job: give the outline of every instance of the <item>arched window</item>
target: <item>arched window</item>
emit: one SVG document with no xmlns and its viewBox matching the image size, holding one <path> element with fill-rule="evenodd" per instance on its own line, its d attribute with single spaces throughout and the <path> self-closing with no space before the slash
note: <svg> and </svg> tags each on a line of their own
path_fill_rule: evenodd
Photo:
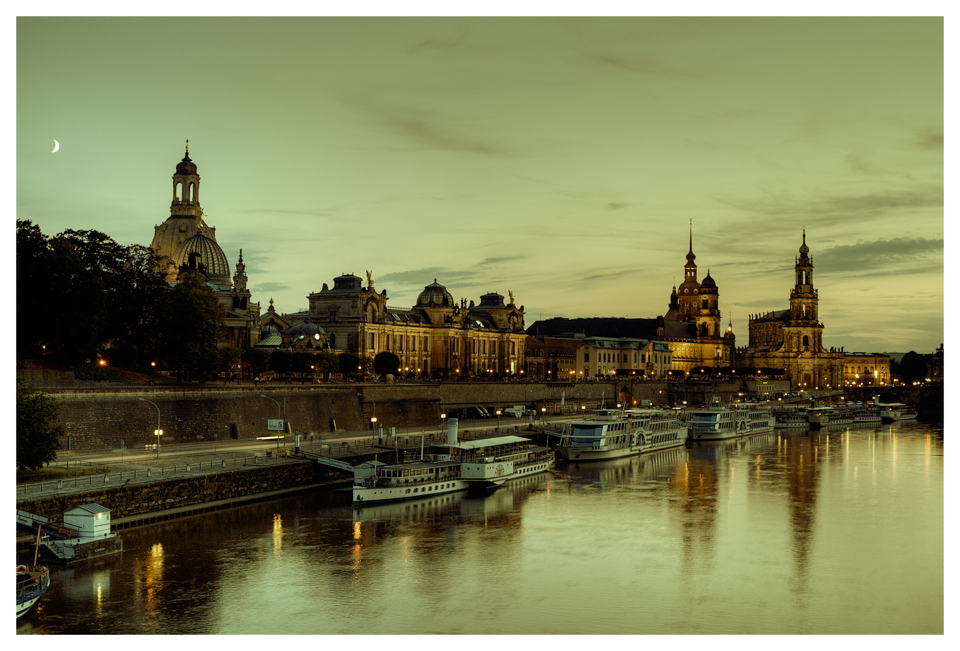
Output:
<svg viewBox="0 0 960 651">
<path fill-rule="evenodd" d="M 189 203 L 193 205 L 196 201 L 196 184 L 192 182 L 189 185 Z"/>
<path fill-rule="evenodd" d="M 176 182 L 174 189 L 174 200 L 178 202 L 181 201 L 182 191 L 182 182 Z"/>
<path fill-rule="evenodd" d="M 802 339 L 802 345 L 805 349 L 809 348 L 809 337 L 805 334 Z"/>
</svg>

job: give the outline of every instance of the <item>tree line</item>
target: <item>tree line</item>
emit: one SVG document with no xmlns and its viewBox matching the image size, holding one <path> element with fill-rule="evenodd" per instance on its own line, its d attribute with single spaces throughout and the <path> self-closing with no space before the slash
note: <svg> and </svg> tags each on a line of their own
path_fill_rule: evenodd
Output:
<svg viewBox="0 0 960 651">
<path fill-rule="evenodd" d="M 269 372 L 285 380 L 338 375 L 357 378 L 371 371 L 381 375 L 396 372 L 400 360 L 390 352 L 368 361 L 352 353 L 226 348 L 217 347 L 225 324 L 225 313 L 215 293 L 197 276 L 181 275 L 177 283 L 168 283 L 157 269 L 165 269 L 168 259 L 158 257 L 150 247 L 119 244 L 108 235 L 94 230 L 68 230 L 50 237 L 29 220 L 17 220 L 17 309 L 16 350 L 17 360 L 36 360 L 51 368 L 71 369 L 86 379 L 119 379 L 107 369 L 120 368 L 146 373 L 167 371 L 183 382 L 256 378 Z"/>
</svg>

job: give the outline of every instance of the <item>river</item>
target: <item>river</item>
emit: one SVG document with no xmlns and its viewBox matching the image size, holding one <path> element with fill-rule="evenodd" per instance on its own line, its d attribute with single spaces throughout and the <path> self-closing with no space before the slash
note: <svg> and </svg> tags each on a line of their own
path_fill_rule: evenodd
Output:
<svg viewBox="0 0 960 651">
<path fill-rule="evenodd" d="M 354 510 L 345 492 L 311 493 L 123 531 L 124 553 L 78 566 L 53 568 L 51 589 L 16 627 L 23 634 L 943 634 L 944 578 L 943 426 L 912 422 L 822 431 L 783 431 L 730 442 L 700 444 L 612 462 L 557 466 L 553 471 L 507 485 L 486 498 L 457 494 Z"/>
</svg>

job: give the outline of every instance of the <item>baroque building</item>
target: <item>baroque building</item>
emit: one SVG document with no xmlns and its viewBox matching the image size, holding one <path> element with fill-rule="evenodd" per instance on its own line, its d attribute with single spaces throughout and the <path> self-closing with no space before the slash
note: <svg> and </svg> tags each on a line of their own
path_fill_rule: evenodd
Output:
<svg viewBox="0 0 960 651">
<path fill-rule="evenodd" d="M 684 268 L 684 281 L 679 288 L 673 287 L 667 313 L 663 316 L 664 326 L 663 339 L 671 349 L 673 369 L 688 373 L 694 369 L 706 367 L 728 367 L 732 365 L 732 354 L 736 343 L 731 322 L 723 331 L 719 303 L 719 289 L 708 268 L 706 277 L 700 283 L 692 245 L 692 224 L 691 220 L 689 247 Z"/>
<path fill-rule="evenodd" d="M 735 337 L 731 323 L 722 329 L 718 286 L 708 270 L 705 278 L 700 283 L 692 245 L 692 221 L 684 270 L 684 283 L 672 290 L 667 313 L 656 318 L 554 318 L 534 323 L 528 330 L 528 334 L 537 337 L 601 338 L 606 342 L 603 350 L 597 349 L 593 357 L 578 359 L 577 378 L 615 373 L 626 375 L 633 373 L 647 377 L 663 377 L 664 368 L 685 374 L 704 367 L 716 368 L 732 366 Z M 624 344 L 622 353 L 614 354 L 608 340 L 622 340 Z M 645 362 L 635 361 L 633 352 L 644 355 Z"/>
<path fill-rule="evenodd" d="M 307 319 L 324 333 L 326 346 L 333 350 L 352 352 L 369 361 L 381 352 L 391 352 L 400 359 L 400 374 L 441 377 L 473 377 L 509 374 L 519 374 L 524 364 L 524 306 L 517 308 L 511 292 L 509 304 L 505 304 L 503 295 L 493 292 L 481 296 L 479 306 L 465 300 L 456 301 L 447 289 L 436 281 L 424 287 L 412 308 L 392 308 L 388 306 L 387 290 L 376 292 L 371 272 L 367 271 L 366 287 L 360 277 L 346 273 L 334 279 L 332 288 L 324 283 L 321 290 L 308 295 Z"/>
<path fill-rule="evenodd" d="M 872 386 L 881 386 L 890 384 L 892 377 L 890 371 L 890 355 L 883 353 L 873 353 L 855 352 L 846 354 L 844 358 L 843 375 L 843 385 L 848 386 L 859 386 L 863 385 Z"/>
<path fill-rule="evenodd" d="M 260 305 L 251 300 L 241 248 L 232 278 L 226 256 L 216 240 L 216 229 L 207 225 L 203 218 L 203 211 L 199 201 L 200 177 L 195 163 L 189 158 L 188 140 L 185 155 L 177 165 L 173 177 L 173 194 L 169 216 L 165 222 L 155 227 L 153 239 L 150 246 L 160 259 L 157 271 L 164 274 L 168 283 L 173 286 L 181 275 L 188 274 L 200 276 L 215 294 L 225 313 L 226 326 L 221 336 L 219 347 L 251 348 L 260 338 Z"/>
<path fill-rule="evenodd" d="M 813 283 L 813 264 L 805 238 L 805 229 L 802 243 L 795 261 L 795 285 L 791 291 L 788 309 L 753 315 L 749 318 L 748 346 L 737 351 L 736 360 L 737 367 L 762 367 L 783 369 L 793 388 L 804 390 L 838 388 L 843 384 L 844 356 L 842 349 L 823 348 L 823 326 L 818 317 L 818 292 Z"/>
</svg>

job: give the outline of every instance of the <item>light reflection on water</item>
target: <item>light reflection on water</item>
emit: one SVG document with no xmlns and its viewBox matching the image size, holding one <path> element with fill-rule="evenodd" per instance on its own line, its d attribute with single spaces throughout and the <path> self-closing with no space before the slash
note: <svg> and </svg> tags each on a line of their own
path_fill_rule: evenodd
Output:
<svg viewBox="0 0 960 651">
<path fill-rule="evenodd" d="M 18 626 L 20 633 L 380 634 L 450 634 L 943 633 L 943 429 L 916 423 L 822 431 L 786 431 L 736 441 L 709 443 L 611 462 L 562 465 L 551 472 L 516 482 L 482 499 L 460 493 L 354 510 L 345 493 L 303 495 L 126 531 L 124 554 L 85 565 L 54 569 L 51 590 Z"/>
</svg>

